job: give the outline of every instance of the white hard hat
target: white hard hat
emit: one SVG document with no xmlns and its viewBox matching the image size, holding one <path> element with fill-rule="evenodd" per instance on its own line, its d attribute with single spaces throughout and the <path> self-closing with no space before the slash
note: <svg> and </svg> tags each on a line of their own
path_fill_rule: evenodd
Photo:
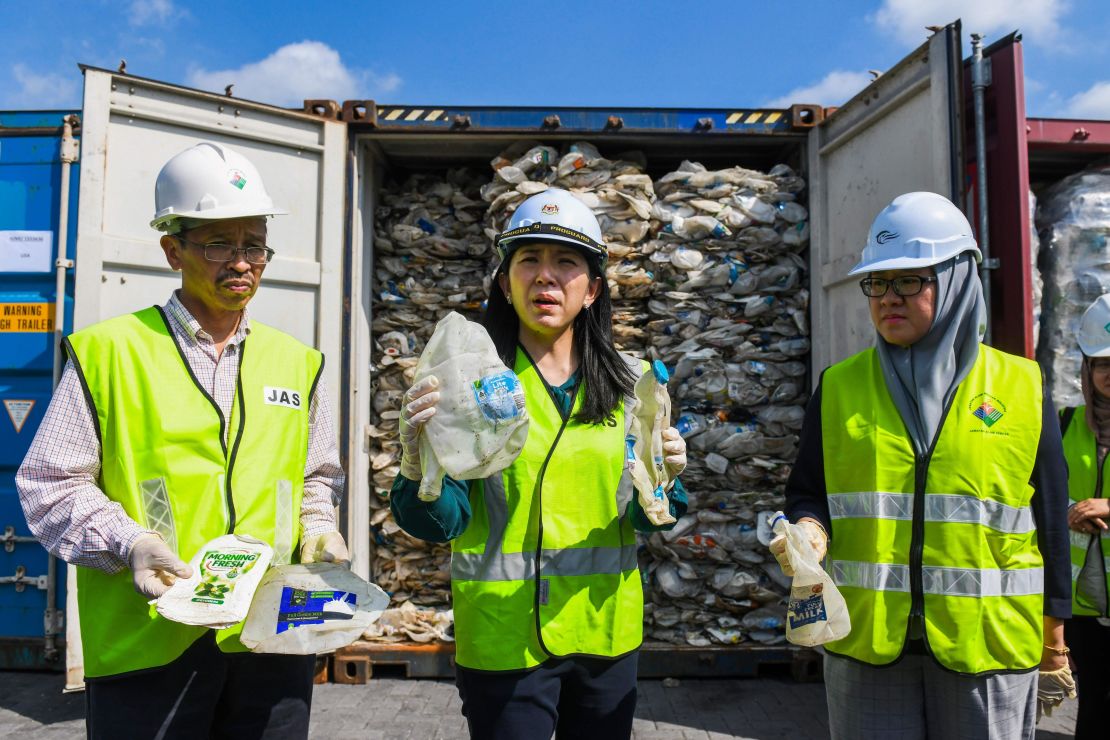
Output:
<svg viewBox="0 0 1110 740">
<path fill-rule="evenodd" d="M 861 261 L 849 271 L 847 275 L 897 269 L 909 269 L 934 266 L 966 251 L 974 251 L 977 264 L 983 260 L 969 222 L 963 212 L 945 197 L 931 192 L 910 192 L 897 197 L 877 215 L 870 228 L 866 245 L 863 250 Z"/>
<path fill-rule="evenodd" d="M 275 207 L 265 188 L 261 177 L 252 163 L 242 155 L 220 144 L 209 142 L 202 142 L 174 156 L 163 166 L 156 180 L 155 191 L 156 214 L 150 224 L 153 228 L 170 233 L 177 233 L 179 226 L 176 221 L 183 218 L 209 220 L 286 214 L 284 210 Z"/>
<path fill-rule="evenodd" d="M 1078 335 L 1078 344 L 1083 354 L 1089 357 L 1103 357 L 1110 356 L 1110 294 L 1104 294 L 1094 301 L 1086 310 L 1081 318 Z"/>
<path fill-rule="evenodd" d="M 496 250 L 502 264 L 513 251 L 513 245 L 530 241 L 551 241 L 571 244 L 598 258 L 604 270 L 608 255 L 598 220 L 589 207 L 568 191 L 556 188 L 550 188 L 523 201 L 513 213 L 505 231 L 496 238 Z"/>
</svg>

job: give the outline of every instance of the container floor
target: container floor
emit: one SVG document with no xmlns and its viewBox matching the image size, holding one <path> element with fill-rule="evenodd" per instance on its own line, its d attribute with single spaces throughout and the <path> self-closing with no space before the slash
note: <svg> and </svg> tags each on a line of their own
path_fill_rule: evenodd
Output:
<svg viewBox="0 0 1110 740">
<path fill-rule="evenodd" d="M 827 737 L 827 715 L 822 683 L 794 683 L 785 671 L 781 677 L 730 680 L 684 679 L 677 686 L 665 688 L 660 680 L 641 680 L 633 736 L 634 740 L 720 740 L 731 738 L 815 740 Z M 364 686 L 325 684 L 315 687 L 310 737 L 331 740 L 338 737 L 355 737 L 367 740 L 392 738 L 449 739 L 468 737 L 457 693 L 452 681 L 408 680 L 377 675 Z M 0 736 L 12 738 L 46 738 L 52 740 L 84 739 L 84 694 L 62 695 L 63 679 L 59 674 L 0 672 Z M 1076 703 L 1068 701 L 1052 718 L 1043 719 L 1037 733 L 1038 740 L 1061 740 L 1072 737 Z"/>
</svg>

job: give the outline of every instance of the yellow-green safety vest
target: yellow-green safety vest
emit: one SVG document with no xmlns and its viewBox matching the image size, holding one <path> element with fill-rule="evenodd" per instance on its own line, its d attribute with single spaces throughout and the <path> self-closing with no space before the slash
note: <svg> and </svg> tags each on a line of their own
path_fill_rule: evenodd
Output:
<svg viewBox="0 0 1110 740">
<path fill-rule="evenodd" d="M 1107 555 L 1110 532 L 1102 531 L 1100 535 L 1079 533 L 1069 529 L 1073 601 L 1073 615 L 1110 617 L 1107 595 L 1110 591 L 1110 559 Z M 1105 498 L 1104 483 L 1110 470 L 1110 454 L 1099 469 L 1098 463 L 1097 440 L 1085 421 L 1085 406 L 1080 406 L 1071 411 L 1065 410 L 1061 413 L 1071 417 L 1063 436 L 1063 447 L 1068 466 L 1069 498 L 1073 504 L 1089 498 Z"/>
<path fill-rule="evenodd" d="M 889 665 L 902 656 L 913 614 L 929 649 L 942 666 L 965 675 L 1036 669 L 1042 652 L 1043 567 L 1031 505 L 1031 478 L 1043 421 L 1041 372 L 1034 362 L 980 345 L 977 360 L 954 394 L 932 449 L 919 458 L 884 380 L 877 351 L 868 349 L 828 369 L 823 378 L 821 404 L 824 465 L 832 528 L 828 569 L 847 602 L 851 621 L 850 635 L 825 646 L 828 651 L 876 666 Z"/>
<path fill-rule="evenodd" d="M 466 531 L 452 542 L 451 568 L 457 663 L 466 668 L 493 671 L 516 670 L 537 666 L 552 657 L 585 656 L 617 657 L 635 650 L 642 643 L 643 595 L 638 567 L 636 536 L 626 512 L 634 491 L 626 466 L 624 401 L 607 424 L 591 425 L 572 419 L 580 408 L 584 391 L 580 384 L 569 421 L 564 421 L 540 374 L 519 348 L 514 366 L 525 394 L 530 425 L 524 449 L 512 465 L 501 473 L 470 484 L 471 519 Z M 626 357 L 637 376 L 645 370 L 646 363 Z"/>
<path fill-rule="evenodd" d="M 68 337 L 65 344 L 95 420 L 102 451 L 98 487 L 142 527 L 157 532 L 180 557 L 188 562 L 208 540 L 232 532 L 256 537 L 274 546 L 276 564 L 295 561 L 300 534 L 299 516 L 307 452 L 309 404 L 323 366 L 323 355 L 285 334 L 252 320 L 250 336 L 241 344 L 239 375 L 230 418 L 225 418 L 217 405 L 195 379 L 161 309 L 154 307 L 93 325 Z M 78 567 L 78 597 L 85 672 L 88 677 L 108 676 L 167 664 L 181 655 L 206 629 L 178 624 L 159 616 L 133 588 L 130 570 L 109 574 L 92 568 Z M 238 638 L 239 628 L 217 631 L 217 642 L 224 651 L 245 651 Z"/>
</svg>

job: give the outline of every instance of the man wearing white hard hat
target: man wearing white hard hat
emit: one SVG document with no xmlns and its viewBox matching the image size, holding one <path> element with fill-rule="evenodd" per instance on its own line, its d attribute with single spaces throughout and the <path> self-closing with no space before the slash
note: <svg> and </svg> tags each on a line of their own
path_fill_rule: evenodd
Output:
<svg viewBox="0 0 1110 740">
<path fill-rule="evenodd" d="M 1106 719 L 1110 710 L 1110 568 L 1110 503 L 1106 474 L 1110 466 L 1110 327 L 1110 295 L 1102 295 L 1089 306 L 1080 322 L 1078 344 L 1083 356 L 1080 374 L 1084 405 L 1062 409 L 1061 416 L 1064 449 L 1068 465 L 1070 507 L 1068 513 L 1073 581 L 1073 617 L 1066 625 L 1066 640 L 1073 648 L 1080 686 L 1075 737 L 1079 740 L 1106 737 Z"/>
<path fill-rule="evenodd" d="M 1073 693 L 1062 624 L 1070 615 L 1066 474 L 1057 419 L 1038 364 L 980 344 L 987 309 L 976 267 L 982 257 L 965 215 L 948 200 L 934 193 L 914 192 L 896 198 L 873 221 L 861 260 L 848 274 L 858 276 L 877 333 L 875 346 L 826 369 L 807 409 L 797 461 L 786 487 L 788 517 L 802 527 L 846 600 L 852 627 L 847 637 L 826 644 L 825 679 L 833 739 L 893 738 L 1033 739 L 1040 707 L 1048 710 Z M 770 545 L 786 572 L 793 569 L 780 537 Z"/>
<path fill-rule="evenodd" d="M 187 562 L 208 540 L 231 533 L 257 538 L 274 547 L 274 563 L 348 560 L 345 544 L 337 529 L 334 510 L 345 485 L 335 443 L 328 398 L 320 383 L 323 355 L 287 335 L 249 318 L 247 308 L 275 251 L 267 243 L 267 217 L 286 213 L 274 206 L 254 165 L 224 145 L 202 142 L 166 162 L 156 180 L 154 228 L 164 233 L 159 242 L 171 269 L 181 273 L 181 285 L 165 303 L 83 329 L 65 340 L 68 362 L 49 409 L 15 480 L 30 529 L 55 556 L 78 566 L 78 595 L 88 702 L 87 725 L 89 738 L 307 737 L 314 657 L 249 654 L 238 639 L 238 628 L 218 630 L 183 625 L 160 617 L 148 603 L 193 571 Z"/>
</svg>

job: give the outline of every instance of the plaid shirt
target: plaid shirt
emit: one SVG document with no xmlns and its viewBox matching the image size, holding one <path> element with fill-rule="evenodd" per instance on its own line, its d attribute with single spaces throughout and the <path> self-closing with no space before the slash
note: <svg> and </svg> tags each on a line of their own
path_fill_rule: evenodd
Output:
<svg viewBox="0 0 1110 740">
<path fill-rule="evenodd" d="M 101 449 L 94 422 L 72 363 L 67 364 L 42 423 L 16 476 L 16 487 L 30 529 L 44 547 L 64 561 L 113 573 L 126 568 L 132 545 L 139 536 L 149 531 L 133 520 L 97 486 L 101 462 Z M 334 507 L 338 505 L 345 483 L 336 445 L 330 406 L 323 384 L 318 384 L 309 407 L 309 436 L 300 519 L 305 536 L 337 529 Z M 219 357 L 213 339 L 183 305 L 175 292 L 164 307 L 173 333 L 197 379 L 229 419 L 238 376 L 241 345 L 251 331 L 246 309 L 238 327 Z"/>
</svg>

